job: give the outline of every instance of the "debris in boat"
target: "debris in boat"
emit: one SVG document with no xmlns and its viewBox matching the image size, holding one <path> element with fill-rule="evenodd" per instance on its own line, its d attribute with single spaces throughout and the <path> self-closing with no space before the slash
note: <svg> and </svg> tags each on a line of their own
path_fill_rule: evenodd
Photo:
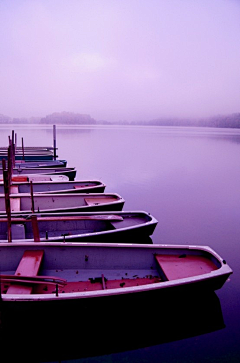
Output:
<svg viewBox="0 0 240 363">
<path fill-rule="evenodd" d="M 179 255 L 179 258 L 185 258 L 186 256 L 186 254 L 183 254 Z"/>
</svg>

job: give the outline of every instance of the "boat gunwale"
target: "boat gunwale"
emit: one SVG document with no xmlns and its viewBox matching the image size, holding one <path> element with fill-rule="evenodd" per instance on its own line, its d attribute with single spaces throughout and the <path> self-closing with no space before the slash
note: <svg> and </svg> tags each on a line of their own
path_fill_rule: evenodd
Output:
<svg viewBox="0 0 240 363">
<path fill-rule="evenodd" d="M 98 197 L 96 196 L 102 197 L 106 196 L 111 197 L 109 196 L 114 196 L 122 200 L 123 198 L 117 193 L 109 193 L 111 192 L 103 193 L 79 193 L 79 195 L 69 195 L 69 193 L 57 193 L 59 194 L 53 193 L 47 193 L 41 192 L 41 194 L 40 196 L 38 192 L 34 192 L 33 195 L 33 197 L 39 198 L 40 197 L 54 197 L 56 198 L 62 196 L 62 195 L 69 198 L 83 198 L 88 196 L 92 197 L 93 196 Z M 10 198 L 12 198 L 31 197 L 31 193 L 11 193 L 9 194 Z M 0 193 L 0 197 L 4 197 L 4 193 Z"/>
<path fill-rule="evenodd" d="M 69 184 L 67 183 L 74 184 L 74 183 L 76 184 L 80 182 L 80 183 L 100 183 L 100 186 L 101 185 L 105 185 L 105 186 L 107 185 L 103 183 L 103 181 L 96 179 L 81 179 L 83 180 L 78 179 L 80 180 L 68 181 L 70 180 L 60 181 L 52 181 L 50 182 L 45 180 L 43 181 L 33 181 L 33 184 L 47 184 L 51 183 L 62 184 Z M 30 182 L 19 182 L 14 181 L 13 180 L 12 185 L 18 184 L 30 184 Z M 3 183 L 3 181 L 0 182 Z"/>
<path fill-rule="evenodd" d="M 20 173 L 22 175 L 27 174 L 31 174 L 31 171 L 36 171 L 36 173 L 40 170 L 39 174 L 40 173 L 57 172 L 62 172 L 75 171 L 76 169 L 75 167 L 71 167 L 67 166 L 67 167 L 62 166 L 58 167 L 45 167 L 47 168 L 41 167 L 26 167 L 26 168 L 19 166 L 13 168 L 13 176 L 18 175 L 14 172 Z M 1 173 L 3 169 L 0 168 L 0 173 Z"/>
</svg>

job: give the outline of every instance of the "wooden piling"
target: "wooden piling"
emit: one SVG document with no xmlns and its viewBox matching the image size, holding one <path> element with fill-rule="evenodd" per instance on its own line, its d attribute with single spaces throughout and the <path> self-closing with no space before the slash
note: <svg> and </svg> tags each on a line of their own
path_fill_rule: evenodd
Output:
<svg viewBox="0 0 240 363">
<path fill-rule="evenodd" d="M 34 212 L 34 208 L 35 210 L 34 206 L 34 202 L 33 189 L 33 185 L 32 181 L 30 181 L 30 185 L 31 199 L 31 208 L 33 214 Z"/>
<path fill-rule="evenodd" d="M 12 130 L 12 134 L 11 147 L 11 155 L 12 163 L 12 167 L 15 167 L 15 146 L 16 148 L 15 143 L 15 134 L 14 130 Z"/>
<path fill-rule="evenodd" d="M 54 155 L 54 159 L 55 161 L 57 157 L 56 150 L 57 150 L 56 145 L 56 125 L 53 125 L 53 141 Z"/>
<path fill-rule="evenodd" d="M 6 161 L 4 158 L 2 161 L 3 174 L 4 186 L 5 201 L 5 205 L 7 217 L 7 232 L 8 242 L 12 242 L 11 225 L 11 208 L 10 203 L 9 184 L 9 176 L 8 171 L 6 168 Z"/>
<path fill-rule="evenodd" d="M 12 181 L 13 165 L 12 153 L 12 149 L 11 145 L 13 144 L 10 144 L 9 148 L 8 146 L 8 166 L 7 170 L 8 182 L 8 187 L 9 189 Z"/>
<path fill-rule="evenodd" d="M 38 224 L 37 217 L 36 215 L 32 215 L 31 219 L 33 232 L 34 242 L 40 242 L 40 237 Z"/>
<path fill-rule="evenodd" d="M 24 147 L 24 142 L 22 137 L 22 160 L 25 160 Z"/>
</svg>

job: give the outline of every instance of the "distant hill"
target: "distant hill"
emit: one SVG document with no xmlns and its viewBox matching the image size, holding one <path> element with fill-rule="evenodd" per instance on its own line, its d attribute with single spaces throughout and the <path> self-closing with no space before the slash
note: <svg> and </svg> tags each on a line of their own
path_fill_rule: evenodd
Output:
<svg viewBox="0 0 240 363">
<path fill-rule="evenodd" d="M 40 121 L 41 124 L 69 124 L 73 125 L 86 124 L 96 124 L 96 120 L 89 116 L 91 115 L 82 114 L 67 112 L 63 112 L 59 113 L 55 112 L 55 113 L 48 115 L 44 118 L 43 117 Z"/>
<path fill-rule="evenodd" d="M 223 115 L 216 116 L 208 118 L 196 119 L 157 119 L 146 122 L 145 124 L 157 126 L 192 126 L 209 127 L 230 128 L 240 128 L 240 113 L 234 113 L 236 114 L 227 115 L 223 116 Z"/>
<path fill-rule="evenodd" d="M 7 123 L 14 124 L 52 124 L 50 125 L 57 124 L 68 124 L 75 125 L 92 124 L 96 124 L 96 120 L 93 119 L 90 115 L 82 114 L 67 112 L 56 112 L 41 118 L 42 117 L 20 118 L 12 118 L 0 114 L 0 124 L 9 124 Z"/>
<path fill-rule="evenodd" d="M 7 116 L 0 114 L 0 123 L 3 124 L 11 122 L 11 118 Z"/>
<path fill-rule="evenodd" d="M 174 126 L 205 127 L 231 128 L 240 128 L 240 113 L 235 113 L 230 115 L 220 115 L 212 117 L 206 118 L 197 119 L 177 118 L 159 118 L 147 121 L 143 120 L 143 121 L 132 121 L 121 120 L 117 122 L 110 122 L 105 120 L 97 121 L 97 124 L 107 125 L 111 124 L 124 125 L 131 125 L 154 126 Z"/>
</svg>

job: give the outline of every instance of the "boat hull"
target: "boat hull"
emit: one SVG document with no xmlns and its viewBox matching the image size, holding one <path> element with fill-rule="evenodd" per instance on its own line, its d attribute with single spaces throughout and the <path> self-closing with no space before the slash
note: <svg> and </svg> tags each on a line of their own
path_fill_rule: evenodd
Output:
<svg viewBox="0 0 240 363">
<path fill-rule="evenodd" d="M 114 211 L 112 212 L 102 212 L 56 213 L 43 213 L 45 214 L 36 213 L 40 239 L 41 242 L 47 241 L 50 242 L 115 242 L 123 241 L 125 243 L 145 243 L 153 233 L 157 225 L 158 221 L 151 215 L 143 211 Z M 31 215 L 27 214 L 12 217 L 12 240 L 14 243 L 23 242 L 33 242 L 34 238 Z M 0 225 L 0 242 L 6 242 L 7 234 L 7 221 L 5 216 L 1 216 Z"/>
<path fill-rule="evenodd" d="M 14 216 L 24 213 L 32 214 L 32 210 L 37 213 L 57 213 L 72 212 L 107 211 L 121 211 L 125 202 L 121 196 L 115 193 L 113 194 L 107 193 L 67 194 L 40 194 L 34 193 L 33 195 L 29 194 L 20 194 L 10 195 L 11 216 Z M 0 195 L 0 215 L 5 216 L 5 197 Z"/>
<path fill-rule="evenodd" d="M 51 147 L 24 147 L 24 153 L 22 147 L 16 147 L 14 156 L 16 161 L 17 160 L 33 161 L 50 160 L 54 160 L 57 156 L 55 152 L 54 154 L 54 150 L 58 150 Z M 8 157 L 8 148 L 6 147 L 0 147 L 0 160 L 5 159 Z"/>
<path fill-rule="evenodd" d="M 90 180 L 60 181 L 62 180 L 56 181 L 49 181 L 45 180 L 37 182 L 33 180 L 32 183 L 33 193 L 39 193 L 43 194 L 50 193 L 48 194 L 55 193 L 53 194 L 60 193 L 77 193 L 75 194 L 84 193 L 102 193 L 105 191 L 106 185 L 99 180 Z M 24 181 L 23 180 L 19 182 L 12 182 L 13 189 L 12 194 L 17 193 L 31 193 L 31 187 L 30 182 Z M 3 182 L 0 186 L 0 194 L 4 193 L 4 187 Z M 50 179 L 50 176 L 46 176 L 44 177 Z M 62 176 L 62 178 L 67 178 L 66 176 Z"/>
<path fill-rule="evenodd" d="M 65 160 L 46 160 L 30 161 L 20 160 L 15 162 L 15 168 L 25 169 L 32 168 L 49 168 L 66 167 L 67 165 L 67 161 Z M 2 169 L 2 167 L 0 164 L 0 169 Z M 8 163 L 6 163 L 6 166 L 8 166 Z"/>
<path fill-rule="evenodd" d="M 35 161 L 47 160 L 46 161 L 54 160 L 54 157 L 52 153 L 48 152 L 44 153 L 37 153 L 33 154 L 29 153 L 25 153 L 24 156 L 20 153 L 16 153 L 15 156 L 15 160 Z M 0 160 L 8 158 L 6 153 L 1 153 L 0 151 Z"/>
<path fill-rule="evenodd" d="M 76 176 L 76 172 L 75 168 L 65 168 L 59 167 L 57 168 L 24 168 L 26 169 L 18 168 L 14 168 L 13 171 L 12 176 L 25 176 L 30 177 L 34 175 L 64 175 L 68 177 L 70 181 L 74 181 L 74 180 Z M 2 176 L 2 168 L 0 171 L 0 175 Z"/>
</svg>

